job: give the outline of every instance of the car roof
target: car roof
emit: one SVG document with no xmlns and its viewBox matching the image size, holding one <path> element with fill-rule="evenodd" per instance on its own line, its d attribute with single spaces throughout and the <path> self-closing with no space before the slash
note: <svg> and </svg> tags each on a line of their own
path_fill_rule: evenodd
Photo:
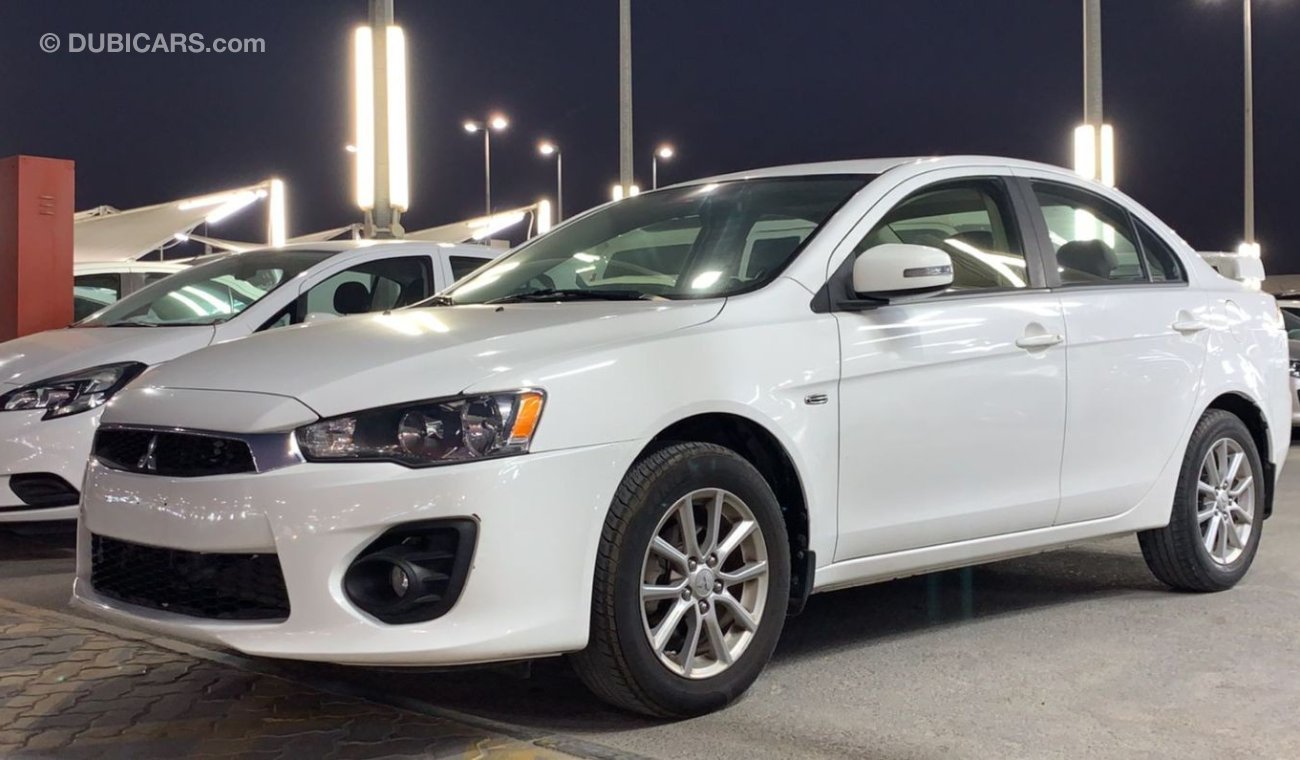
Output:
<svg viewBox="0 0 1300 760">
<path fill-rule="evenodd" d="M 978 155 L 955 155 L 951 156 L 919 156 L 884 158 L 871 158 L 786 165 L 728 173 L 689 181 L 681 185 L 705 184 L 711 182 L 758 178 L 827 175 L 859 174 L 876 175 L 901 166 L 926 164 L 936 169 L 944 168 L 993 166 L 1061 172 L 1064 168 L 1043 163 L 1003 157 Z"/>
</svg>

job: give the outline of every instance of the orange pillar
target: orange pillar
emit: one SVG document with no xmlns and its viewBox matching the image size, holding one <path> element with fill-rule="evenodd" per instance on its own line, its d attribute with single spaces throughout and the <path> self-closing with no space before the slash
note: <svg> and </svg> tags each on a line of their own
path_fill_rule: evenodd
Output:
<svg viewBox="0 0 1300 760">
<path fill-rule="evenodd" d="M 0 341 L 68 325 L 73 319 L 73 245 L 74 161 L 68 160 L 18 155 L 0 159 Z"/>
</svg>

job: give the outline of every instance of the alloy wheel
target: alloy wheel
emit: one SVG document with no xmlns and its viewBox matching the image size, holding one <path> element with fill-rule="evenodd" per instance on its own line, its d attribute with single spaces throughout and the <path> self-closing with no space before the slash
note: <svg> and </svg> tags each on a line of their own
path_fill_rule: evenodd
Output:
<svg viewBox="0 0 1300 760">
<path fill-rule="evenodd" d="M 687 494 L 672 505 L 660 521 L 644 557 L 640 596 L 644 631 L 657 658 L 673 673 L 691 679 L 707 679 L 724 671 L 744 653 L 761 624 L 769 583 L 767 545 L 752 510 L 737 495 L 721 489 L 700 489 Z"/>
<path fill-rule="evenodd" d="M 1255 481 L 1250 461 L 1241 445 L 1233 438 L 1221 438 L 1211 445 L 1203 460 L 1197 485 L 1198 497 L 1197 521 L 1204 547 L 1213 561 L 1221 565 L 1229 565 L 1238 559 L 1244 551 L 1252 532 L 1255 515 Z"/>
</svg>

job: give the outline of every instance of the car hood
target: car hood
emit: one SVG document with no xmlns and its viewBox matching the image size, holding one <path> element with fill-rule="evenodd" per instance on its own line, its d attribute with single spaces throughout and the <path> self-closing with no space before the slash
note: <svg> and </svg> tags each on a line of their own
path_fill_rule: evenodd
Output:
<svg viewBox="0 0 1300 760">
<path fill-rule="evenodd" d="M 214 328 L 210 326 L 189 327 L 131 328 L 101 328 L 77 327 L 48 331 L 0 343 L 0 383 L 18 386 L 108 363 L 133 361 L 154 365 L 208 345 L 213 338 Z"/>
<path fill-rule="evenodd" d="M 148 374 L 147 385 L 163 388 L 253 392 L 293 397 L 325 417 L 395 403 L 454 395 L 497 374 L 522 370 L 616 342 L 625 343 L 707 322 L 721 311 L 723 300 L 681 302 L 574 302 L 538 304 L 472 305 L 400 310 L 273 330 L 190 354 Z"/>
</svg>

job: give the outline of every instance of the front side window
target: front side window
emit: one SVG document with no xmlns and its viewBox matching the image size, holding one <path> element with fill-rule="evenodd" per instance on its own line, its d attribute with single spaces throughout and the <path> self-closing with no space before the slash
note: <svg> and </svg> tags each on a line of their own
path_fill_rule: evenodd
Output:
<svg viewBox="0 0 1300 760">
<path fill-rule="evenodd" d="M 305 299 L 303 316 L 311 314 L 328 314 L 340 316 L 390 309 L 410 305 L 427 297 L 432 293 L 429 261 L 426 257 L 412 256 L 373 261 L 362 263 L 331 276 L 308 290 L 300 299 Z"/>
<path fill-rule="evenodd" d="M 302 251 L 255 251 L 224 257 L 183 271 L 136 292 L 80 324 L 89 327 L 150 327 L 211 325 L 231 319 L 289 280 L 333 255 L 328 252 Z"/>
<path fill-rule="evenodd" d="M 1124 283 L 1146 283 L 1148 279 L 1129 214 L 1116 204 L 1082 189 L 1061 185 L 1034 182 L 1033 189 L 1044 217 L 1055 256 L 1057 270 L 1062 285 L 1100 285 Z"/>
<path fill-rule="evenodd" d="M 117 273 L 80 274 L 74 277 L 74 288 L 84 288 L 97 294 L 110 299 L 109 303 L 121 297 L 122 286 L 121 275 Z"/>
<path fill-rule="evenodd" d="M 823 222 L 871 179 L 867 176 L 828 175 L 807 177 L 751 179 L 658 190 L 611 204 L 531 241 L 449 291 L 455 303 L 480 303 L 510 300 L 621 299 L 656 298 L 682 299 L 725 296 L 761 287 L 776 278 Z"/>
<path fill-rule="evenodd" d="M 882 244 L 899 243 L 930 246 L 949 254 L 953 267 L 953 282 L 949 292 L 962 292 L 991 289 L 1015 289 L 1028 287 L 1030 283 L 1023 245 L 1005 188 L 999 180 L 990 179 L 947 183 L 926 188 L 906 198 L 887 214 L 855 247 L 854 255 L 871 255 L 871 249 Z"/>
</svg>

